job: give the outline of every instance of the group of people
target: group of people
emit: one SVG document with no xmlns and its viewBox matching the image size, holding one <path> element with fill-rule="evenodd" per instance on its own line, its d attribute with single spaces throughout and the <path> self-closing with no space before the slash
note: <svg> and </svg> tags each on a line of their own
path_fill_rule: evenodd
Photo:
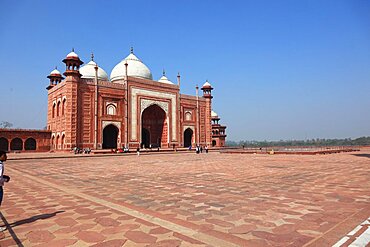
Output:
<svg viewBox="0 0 370 247">
<path fill-rule="evenodd" d="M 86 154 L 90 154 L 91 152 L 91 148 L 86 148 L 82 149 L 77 147 L 75 147 L 71 150 L 75 153 L 73 154 L 82 154 L 82 153 Z"/>
<path fill-rule="evenodd" d="M 197 154 L 202 153 L 203 153 L 203 147 L 200 145 L 196 145 L 196 148 L 195 149 Z M 204 148 L 205 152 L 208 153 L 208 146 L 207 144 Z"/>
</svg>

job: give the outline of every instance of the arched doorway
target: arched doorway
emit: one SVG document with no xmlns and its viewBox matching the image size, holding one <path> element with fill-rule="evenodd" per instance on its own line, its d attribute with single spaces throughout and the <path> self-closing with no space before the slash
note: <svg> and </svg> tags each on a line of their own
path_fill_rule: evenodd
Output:
<svg viewBox="0 0 370 247">
<path fill-rule="evenodd" d="M 15 138 L 11 141 L 10 145 L 10 149 L 13 150 L 22 150 L 23 148 L 23 141 L 19 138 Z"/>
<path fill-rule="evenodd" d="M 55 149 L 58 150 L 59 148 L 59 141 L 60 137 L 61 136 L 57 135 L 55 145 Z"/>
<path fill-rule="evenodd" d="M 112 124 L 110 124 L 106 126 L 103 131 L 103 149 L 113 149 L 117 148 L 117 140 L 119 131 L 117 127 Z"/>
<path fill-rule="evenodd" d="M 28 138 L 25 142 L 25 150 L 36 150 L 36 140 L 33 138 Z"/>
<path fill-rule="evenodd" d="M 192 145 L 192 140 L 193 132 L 191 128 L 187 128 L 184 132 L 184 147 L 188 147 Z"/>
<path fill-rule="evenodd" d="M 216 140 L 214 140 L 213 139 L 212 144 L 213 147 L 216 146 Z"/>
<path fill-rule="evenodd" d="M 146 148 L 150 147 L 150 133 L 146 128 L 142 128 L 142 137 L 141 141 L 142 140 L 141 144 L 142 148 Z"/>
<path fill-rule="evenodd" d="M 55 137 L 53 134 L 51 141 L 51 145 L 52 149 L 55 149 Z"/>
<path fill-rule="evenodd" d="M 64 150 L 65 139 L 65 135 L 63 133 L 61 140 L 61 149 Z"/>
<path fill-rule="evenodd" d="M 8 151 L 8 149 L 9 143 L 7 139 L 3 137 L 1 137 L 0 140 L 0 150 L 3 151 Z"/>
<path fill-rule="evenodd" d="M 166 114 L 164 110 L 158 106 L 159 105 L 154 104 L 145 109 L 142 114 L 142 143 L 144 143 L 143 137 L 149 137 L 149 140 L 145 139 L 145 147 L 150 145 L 153 147 L 161 147 L 162 145 L 167 143 L 167 134 L 168 130 L 167 129 Z"/>
</svg>

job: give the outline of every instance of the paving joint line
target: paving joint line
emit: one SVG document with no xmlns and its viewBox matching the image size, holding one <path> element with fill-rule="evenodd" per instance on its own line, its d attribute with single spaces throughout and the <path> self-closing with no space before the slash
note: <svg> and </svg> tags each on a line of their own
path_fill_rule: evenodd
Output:
<svg viewBox="0 0 370 247">
<path fill-rule="evenodd" d="M 303 247 L 304 247 L 308 246 L 312 244 L 330 232 L 336 228 L 340 225 L 344 223 L 351 218 L 357 214 L 362 213 L 360 212 L 364 210 L 364 208 L 363 208 L 358 211 L 355 212 L 341 221 L 336 224 L 332 227 L 323 233 L 319 236 L 313 239 L 307 243 L 302 246 Z"/>
<path fill-rule="evenodd" d="M 205 233 L 199 232 L 193 229 L 172 222 L 168 220 L 163 219 L 143 213 L 137 210 L 129 208 L 125 206 L 116 204 L 94 196 L 89 195 L 79 191 L 72 188 L 67 188 L 63 186 L 58 185 L 48 181 L 40 179 L 32 175 L 22 172 L 17 169 L 11 168 L 6 168 L 9 170 L 22 176 L 24 176 L 36 182 L 53 188 L 61 191 L 65 193 L 73 195 L 84 199 L 101 205 L 131 216 L 149 222 L 167 229 L 181 234 L 209 245 L 214 246 L 236 247 L 240 245 L 238 245 L 228 241 Z"/>
</svg>

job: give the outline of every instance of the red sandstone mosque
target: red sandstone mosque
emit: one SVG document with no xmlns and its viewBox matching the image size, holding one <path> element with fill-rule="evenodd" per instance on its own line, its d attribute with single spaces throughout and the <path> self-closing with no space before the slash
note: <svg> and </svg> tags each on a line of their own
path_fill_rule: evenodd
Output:
<svg viewBox="0 0 370 247">
<path fill-rule="evenodd" d="M 92 54 L 91 61 L 81 67 L 83 63 L 77 54 L 73 51 L 69 53 L 63 61 L 66 65 L 66 69 L 63 75 L 56 69 L 49 74 L 48 99 L 47 130 L 28 130 L 0 129 L 0 149 L 11 151 L 26 151 L 30 150 L 41 151 L 68 151 L 75 147 L 96 149 L 137 148 L 173 148 L 194 146 L 198 144 L 205 146 L 221 147 L 225 145 L 225 131 L 226 127 L 219 124 L 220 117 L 212 109 L 212 92 L 213 88 L 207 80 L 201 88 L 203 94 L 199 97 L 197 85 L 195 96 L 180 94 L 181 77 L 177 74 L 177 84 L 170 81 L 163 70 L 163 76 L 157 81 L 153 80 L 151 71 L 134 53 L 131 47 L 131 53 L 114 67 L 109 78 L 106 72 L 97 65 Z"/>
</svg>

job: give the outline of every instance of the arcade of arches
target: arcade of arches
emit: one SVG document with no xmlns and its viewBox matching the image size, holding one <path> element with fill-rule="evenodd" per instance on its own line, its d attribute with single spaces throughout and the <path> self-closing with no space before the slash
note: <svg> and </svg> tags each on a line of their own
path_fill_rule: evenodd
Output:
<svg viewBox="0 0 370 247">
<path fill-rule="evenodd" d="M 12 152 L 13 151 L 19 152 L 20 151 L 50 151 L 50 147 L 51 133 L 50 131 L 42 130 L 32 130 L 10 129 L 0 129 L 0 150 Z"/>
</svg>

